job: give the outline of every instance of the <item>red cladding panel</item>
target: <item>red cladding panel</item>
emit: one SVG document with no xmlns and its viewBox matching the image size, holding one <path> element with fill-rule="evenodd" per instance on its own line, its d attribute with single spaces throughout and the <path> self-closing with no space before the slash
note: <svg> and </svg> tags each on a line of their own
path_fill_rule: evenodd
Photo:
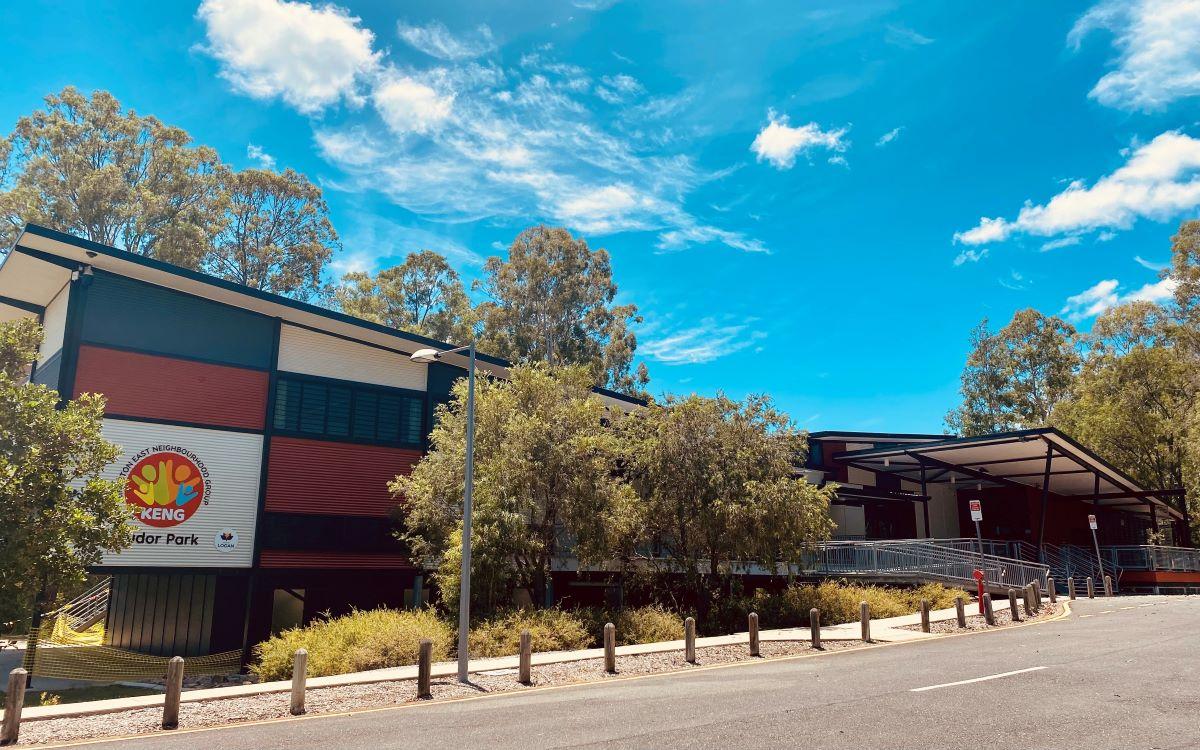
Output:
<svg viewBox="0 0 1200 750">
<path fill-rule="evenodd" d="M 232 427 L 257 430 L 263 429 L 268 387 L 268 373 L 261 371 L 197 362 L 84 345 L 80 347 L 75 386 L 76 395 L 87 392 L 102 393 L 107 399 L 106 412 L 116 415 L 187 422 L 222 427 Z"/>
<path fill-rule="evenodd" d="M 349 554 L 272 550 L 263 550 L 261 554 L 260 565 L 264 568 L 311 568 L 334 569 L 413 569 L 411 564 L 404 556 L 383 554 Z"/>
<path fill-rule="evenodd" d="M 422 455 L 417 451 L 375 446 L 309 440 L 285 437 L 273 437 L 270 443 L 266 505 L 265 511 L 276 512 L 387 517 L 396 505 L 386 485 L 399 474 L 407 474 Z"/>
</svg>

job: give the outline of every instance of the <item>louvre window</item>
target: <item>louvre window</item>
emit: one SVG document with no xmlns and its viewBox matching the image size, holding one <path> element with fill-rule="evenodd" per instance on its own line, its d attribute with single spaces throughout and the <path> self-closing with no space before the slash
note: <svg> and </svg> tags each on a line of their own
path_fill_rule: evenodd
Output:
<svg viewBox="0 0 1200 750">
<path fill-rule="evenodd" d="M 274 427 L 276 431 L 304 436 L 392 445 L 419 446 L 423 440 L 424 394 L 366 385 L 345 383 L 292 375 L 279 375 L 276 385 Z"/>
</svg>

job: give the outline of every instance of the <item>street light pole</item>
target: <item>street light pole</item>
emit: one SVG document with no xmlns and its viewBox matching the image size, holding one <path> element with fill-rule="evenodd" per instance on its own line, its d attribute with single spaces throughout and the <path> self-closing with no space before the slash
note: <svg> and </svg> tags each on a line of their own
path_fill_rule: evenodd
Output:
<svg viewBox="0 0 1200 750">
<path fill-rule="evenodd" d="M 439 360 L 446 354 L 468 351 L 468 383 L 465 467 L 462 530 L 462 545 L 460 579 L 458 640 L 458 680 L 463 683 L 469 683 L 469 629 L 471 574 L 472 505 L 475 421 L 474 417 L 475 397 L 476 343 L 473 337 L 470 344 L 445 351 L 430 349 L 421 349 L 411 355 L 410 360 L 427 363 Z"/>
<path fill-rule="evenodd" d="M 459 609 L 458 654 L 458 680 L 463 683 L 468 683 L 469 650 L 468 635 L 471 579 L 472 511 L 474 440 L 475 426 L 474 422 L 475 358 L 476 353 L 475 342 L 473 339 L 469 349 L 467 413 L 462 542 Z"/>
</svg>

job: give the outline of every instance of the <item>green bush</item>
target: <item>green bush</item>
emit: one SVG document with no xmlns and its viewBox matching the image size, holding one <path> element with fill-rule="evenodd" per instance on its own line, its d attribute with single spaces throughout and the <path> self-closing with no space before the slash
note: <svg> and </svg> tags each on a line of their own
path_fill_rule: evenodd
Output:
<svg viewBox="0 0 1200 750">
<path fill-rule="evenodd" d="M 531 633 L 533 651 L 575 650 L 590 647 L 592 639 L 584 620 L 574 613 L 553 608 L 544 610 L 518 609 L 503 613 L 483 621 L 472 624 L 469 636 L 469 649 L 472 657 L 488 657 L 509 655 L 518 653 L 520 631 L 528 629 Z"/>
<path fill-rule="evenodd" d="M 446 660 L 451 653 L 455 635 L 454 629 L 431 609 L 409 610 L 376 609 L 365 611 L 355 611 L 343 616 L 316 620 L 306 626 L 286 630 L 255 647 L 252 671 L 263 681 L 290 679 L 294 652 L 303 647 L 308 651 L 308 675 L 315 677 L 412 664 L 417 662 L 420 640 L 427 638 L 433 642 L 433 661 Z"/>
<path fill-rule="evenodd" d="M 740 621 L 728 623 L 735 631 L 746 628 L 744 617 L 750 611 L 758 612 L 763 628 L 802 627 L 808 623 L 809 610 L 814 607 L 819 608 L 823 625 L 858 621 L 861 601 L 868 601 L 873 619 L 910 614 L 918 611 L 922 599 L 930 600 L 931 610 L 953 607 L 955 597 L 960 595 L 970 602 L 970 596 L 963 591 L 933 583 L 910 589 L 827 581 L 816 585 L 794 585 L 779 593 L 760 591 L 740 603 L 738 615 Z"/>
</svg>

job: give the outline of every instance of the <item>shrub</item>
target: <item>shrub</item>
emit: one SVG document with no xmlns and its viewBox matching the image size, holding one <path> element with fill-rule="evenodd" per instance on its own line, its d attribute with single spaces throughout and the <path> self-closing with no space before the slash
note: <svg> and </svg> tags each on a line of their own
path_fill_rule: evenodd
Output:
<svg viewBox="0 0 1200 750">
<path fill-rule="evenodd" d="M 506 612 L 472 625 L 469 637 L 469 649 L 472 657 L 488 657 L 509 655 L 518 653 L 520 631 L 527 629 L 531 632 L 533 651 L 573 650 L 587 648 L 592 640 L 585 623 L 578 615 L 555 608 L 542 610 L 519 609 Z"/>
<path fill-rule="evenodd" d="M 682 639 L 684 632 L 683 619 L 677 614 L 657 605 L 626 609 L 620 612 L 614 621 L 617 643 L 623 645 L 662 642 Z"/>
<path fill-rule="evenodd" d="M 961 595 L 969 602 L 970 596 L 959 589 L 949 588 L 937 583 L 926 584 L 913 589 L 863 585 L 844 582 L 825 581 L 819 584 L 794 585 L 778 593 L 759 590 L 754 596 L 743 599 L 729 612 L 723 612 L 721 619 L 726 630 L 742 630 L 746 628 L 745 617 L 750 611 L 758 612 L 762 626 L 770 628 L 802 627 L 808 624 L 809 610 L 814 607 L 820 608 L 822 624 L 835 624 L 856 621 L 859 617 L 860 602 L 867 601 L 873 618 L 893 617 L 918 611 L 921 599 L 929 600 L 932 609 L 953 607 L 955 597 Z"/>
<path fill-rule="evenodd" d="M 297 649 L 304 648 L 308 651 L 308 675 L 315 677 L 412 664 L 417 661 L 420 640 L 427 638 L 433 642 L 433 657 L 435 661 L 448 659 L 455 636 L 454 629 L 431 609 L 409 610 L 376 609 L 364 611 L 355 610 L 344 616 L 318 619 L 306 626 L 286 630 L 255 646 L 252 670 L 262 681 L 290 679 L 293 656 Z"/>
</svg>

